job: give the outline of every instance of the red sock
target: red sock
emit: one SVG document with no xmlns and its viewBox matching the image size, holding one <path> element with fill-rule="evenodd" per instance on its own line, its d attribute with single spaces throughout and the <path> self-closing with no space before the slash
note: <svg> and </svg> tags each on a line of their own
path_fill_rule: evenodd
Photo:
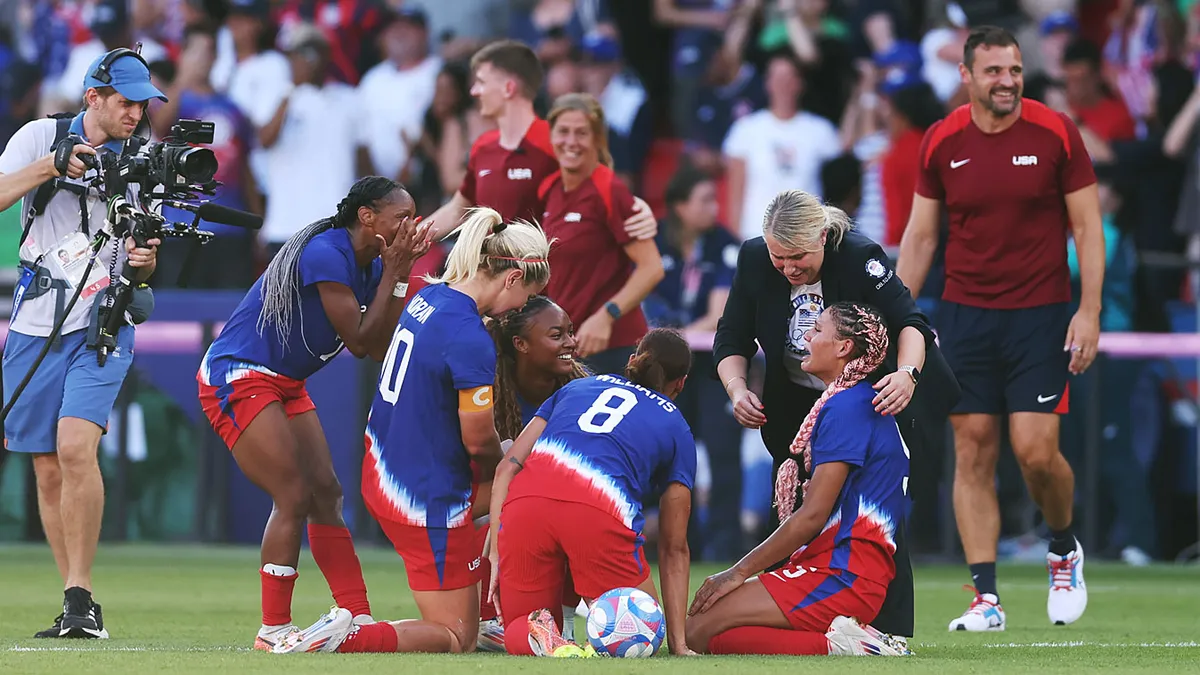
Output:
<svg viewBox="0 0 1200 675">
<path fill-rule="evenodd" d="M 348 636 L 338 648 L 339 653 L 395 653 L 398 646 L 398 637 L 395 627 L 385 622 L 362 625 Z"/>
<path fill-rule="evenodd" d="M 367 592 L 359 559 L 356 554 L 348 528 L 315 524 L 310 523 L 307 528 L 311 553 L 316 563 L 325 577 L 337 606 L 348 610 L 355 616 L 371 613 Z"/>
<path fill-rule="evenodd" d="M 829 655 L 829 642 L 823 633 L 753 626 L 744 626 L 725 631 L 715 636 L 709 641 L 708 650 L 710 654 L 721 655 L 741 654 L 746 655 L 756 654 L 799 655 Z"/>
<path fill-rule="evenodd" d="M 488 600 L 487 595 L 491 579 L 492 571 L 489 558 L 482 557 L 480 568 L 480 587 L 481 591 L 480 608 L 480 621 L 486 621 L 498 618 L 498 613 L 493 603 Z"/>
<path fill-rule="evenodd" d="M 528 615 L 521 615 L 510 621 L 506 621 L 504 625 L 504 642 L 507 653 L 511 655 L 530 656 L 534 655 L 529 643 L 529 632 Z"/>
<path fill-rule="evenodd" d="M 262 624 L 266 626 L 280 626 L 292 623 L 291 610 L 291 603 L 294 587 L 298 574 L 287 576 L 278 576 L 270 574 L 260 569 L 261 587 Z"/>
</svg>

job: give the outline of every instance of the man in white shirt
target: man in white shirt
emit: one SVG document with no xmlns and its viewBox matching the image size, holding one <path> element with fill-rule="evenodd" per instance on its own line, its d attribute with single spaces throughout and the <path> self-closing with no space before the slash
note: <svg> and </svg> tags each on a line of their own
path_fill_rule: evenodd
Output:
<svg viewBox="0 0 1200 675">
<path fill-rule="evenodd" d="M 362 135 L 361 113 L 354 89 L 342 83 L 328 80 L 329 44 L 320 29 L 310 24 L 299 24 L 280 37 L 291 68 L 293 87 L 266 124 L 260 129 L 259 139 L 266 152 L 266 191 L 268 195 L 262 235 L 272 254 L 296 232 L 313 221 L 331 215 L 356 179 L 356 158 Z"/>
<path fill-rule="evenodd" d="M 803 89 L 803 79 L 798 63 L 790 55 L 777 55 L 769 61 L 765 79 L 768 107 L 739 119 L 731 127 L 722 148 L 728 177 L 730 226 L 746 240 L 761 235 L 763 214 L 773 198 L 783 190 L 796 189 L 819 196 L 823 194 L 819 171 L 823 163 L 841 154 L 842 146 L 837 129 L 825 118 L 800 110 L 799 102 Z"/>
<path fill-rule="evenodd" d="M 417 8 L 402 8 L 387 14 L 379 37 L 387 59 L 368 70 L 358 87 L 359 105 L 362 111 L 369 172 L 398 180 L 410 157 L 410 146 L 417 142 L 422 134 L 424 117 L 433 100 L 438 75 L 443 65 L 441 59 L 429 54 L 426 13 Z"/>
</svg>

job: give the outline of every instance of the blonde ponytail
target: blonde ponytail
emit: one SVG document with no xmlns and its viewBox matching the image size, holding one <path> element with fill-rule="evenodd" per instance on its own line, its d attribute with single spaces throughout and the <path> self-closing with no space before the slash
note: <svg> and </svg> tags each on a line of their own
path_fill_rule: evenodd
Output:
<svg viewBox="0 0 1200 675">
<path fill-rule="evenodd" d="M 786 190 L 779 193 L 770 203 L 764 216 L 763 227 L 764 234 L 769 234 L 787 248 L 802 251 L 814 251 L 822 248 L 821 235 L 826 232 L 826 243 L 831 243 L 835 247 L 840 244 L 846 232 L 853 228 L 849 215 L 838 207 L 823 203 L 818 197 L 800 190 Z"/>
<path fill-rule="evenodd" d="M 548 258 L 550 245 L 541 229 L 521 219 L 506 224 L 498 211 L 485 207 L 477 207 L 469 210 L 466 218 L 458 230 L 458 239 L 448 257 L 446 271 L 442 277 L 426 276 L 425 280 L 430 283 L 460 283 L 472 280 L 481 270 L 493 277 L 511 269 L 523 270 L 526 283 L 543 285 L 548 282 L 550 274 Z"/>
</svg>

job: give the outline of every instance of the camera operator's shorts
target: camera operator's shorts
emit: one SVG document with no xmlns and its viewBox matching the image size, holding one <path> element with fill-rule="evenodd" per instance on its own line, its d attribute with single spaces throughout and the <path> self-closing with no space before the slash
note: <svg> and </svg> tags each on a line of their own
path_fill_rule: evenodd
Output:
<svg viewBox="0 0 1200 675">
<path fill-rule="evenodd" d="M 133 360 L 134 327 L 124 325 L 117 334 L 117 347 L 109 356 L 103 368 L 97 361 L 97 352 L 86 347 L 86 328 L 59 337 L 59 344 L 51 346 L 42 362 L 4 421 L 5 447 L 12 452 L 47 453 L 56 452 L 58 419 L 65 417 L 84 419 L 106 430 L 113 406 Z M 3 357 L 4 400 L 7 405 L 17 387 L 31 369 L 47 339 L 9 331 Z"/>
<path fill-rule="evenodd" d="M 274 373 L 258 365 L 220 359 L 210 365 L 207 374 L 203 365 L 196 375 L 199 386 L 199 399 L 205 414 L 213 428 L 231 450 L 251 422 L 272 402 L 281 403 L 288 419 L 316 409 L 306 390 L 305 382 Z"/>
</svg>

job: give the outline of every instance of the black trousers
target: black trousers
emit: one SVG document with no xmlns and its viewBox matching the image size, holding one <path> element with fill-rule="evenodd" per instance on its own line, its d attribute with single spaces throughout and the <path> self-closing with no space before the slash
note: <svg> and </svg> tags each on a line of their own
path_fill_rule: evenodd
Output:
<svg viewBox="0 0 1200 675">
<path fill-rule="evenodd" d="M 914 581 L 908 544 L 907 525 L 903 519 L 898 525 L 895 534 L 896 550 L 894 556 L 896 574 L 889 586 L 883 605 L 872 626 L 882 632 L 905 637 L 914 637 L 915 601 Z M 773 459 L 772 480 L 776 478 L 784 461 L 790 458 L 790 446 L 804 418 L 821 393 L 806 389 L 814 394 L 809 400 L 798 399 L 795 415 L 788 415 L 786 424 L 773 427 L 769 434 L 764 433 L 764 442 Z M 769 531 L 773 532 L 779 525 L 777 510 L 773 507 L 770 511 Z M 798 485 L 795 505 L 798 509 L 802 501 L 801 491 Z M 783 559 L 768 569 L 776 569 L 787 563 Z M 805 474 L 801 465 L 801 475 Z"/>
</svg>

